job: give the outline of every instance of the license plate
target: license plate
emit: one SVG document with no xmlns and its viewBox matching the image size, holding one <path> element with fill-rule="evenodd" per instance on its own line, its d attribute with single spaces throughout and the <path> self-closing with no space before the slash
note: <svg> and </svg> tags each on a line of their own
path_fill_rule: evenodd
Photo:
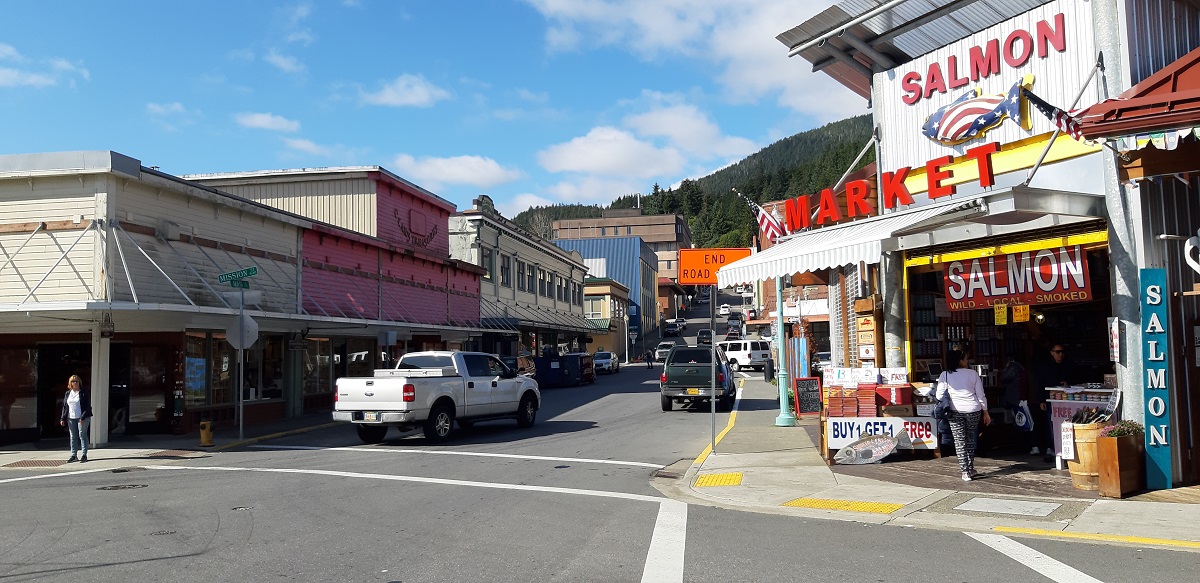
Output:
<svg viewBox="0 0 1200 583">
<path fill-rule="evenodd" d="M 690 395 L 699 395 L 700 390 L 697 388 L 688 388 L 687 390 L 687 394 Z"/>
<path fill-rule="evenodd" d="M 369 422 L 374 422 L 378 421 L 378 412 L 363 412 L 363 420 Z"/>
</svg>

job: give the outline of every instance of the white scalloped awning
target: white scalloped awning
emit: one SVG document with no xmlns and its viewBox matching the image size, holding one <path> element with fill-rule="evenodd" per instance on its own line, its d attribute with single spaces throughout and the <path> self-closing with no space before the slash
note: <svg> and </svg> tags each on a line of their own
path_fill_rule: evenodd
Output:
<svg viewBox="0 0 1200 583">
<path fill-rule="evenodd" d="M 880 242 L 903 232 L 915 229 L 951 213 L 960 214 L 955 211 L 986 212 L 986 208 L 981 199 L 960 200 L 934 204 L 814 230 L 795 235 L 764 251 L 724 266 L 717 271 L 718 287 L 723 287 L 810 272 L 863 262 L 878 264 L 882 250 Z"/>
</svg>

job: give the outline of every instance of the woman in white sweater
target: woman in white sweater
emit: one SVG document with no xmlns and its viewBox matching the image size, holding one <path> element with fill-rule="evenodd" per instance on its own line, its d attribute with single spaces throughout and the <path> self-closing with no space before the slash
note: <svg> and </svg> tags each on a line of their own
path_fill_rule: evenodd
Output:
<svg viewBox="0 0 1200 583">
<path fill-rule="evenodd" d="M 987 402 L 982 382 L 977 372 L 968 367 L 967 359 L 963 351 L 953 350 L 948 352 L 945 371 L 938 379 L 936 395 L 940 402 L 947 394 L 950 398 L 951 405 L 945 413 L 952 432 L 959 466 L 963 481 L 971 481 L 977 476 L 974 466 L 974 457 L 979 425 L 981 418 L 984 425 L 990 425 L 991 420 L 987 407 Z"/>
</svg>

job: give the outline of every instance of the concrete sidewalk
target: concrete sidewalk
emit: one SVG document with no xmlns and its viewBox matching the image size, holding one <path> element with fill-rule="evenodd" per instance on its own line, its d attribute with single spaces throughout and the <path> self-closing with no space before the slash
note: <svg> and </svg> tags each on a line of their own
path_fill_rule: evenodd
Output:
<svg viewBox="0 0 1200 583">
<path fill-rule="evenodd" d="M 1094 492 L 1073 491 L 1068 474 L 1050 468 L 1009 471 L 1002 460 L 990 481 L 987 460 L 976 461 L 984 478 L 962 483 L 954 457 L 931 460 L 906 460 L 867 466 L 827 466 L 815 444 L 819 421 L 804 417 L 796 427 L 775 427 L 775 420 L 779 413 L 776 388 L 758 378 L 744 380 L 738 410 L 716 445 L 716 453 L 703 453 L 694 462 L 681 462 L 659 473 L 653 484 L 666 495 L 682 501 L 776 514 L 902 526 L 1005 533 L 1020 536 L 1044 536 L 1069 540 L 1088 540 L 1178 549 L 1200 549 L 1200 503 L 1097 499 Z M 1200 501 L 1200 492 L 1187 488 L 1176 492 L 1176 499 Z"/>
</svg>

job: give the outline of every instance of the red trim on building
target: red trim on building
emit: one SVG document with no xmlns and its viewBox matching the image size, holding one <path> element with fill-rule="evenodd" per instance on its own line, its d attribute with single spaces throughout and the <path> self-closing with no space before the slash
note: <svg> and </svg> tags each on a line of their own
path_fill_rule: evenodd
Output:
<svg viewBox="0 0 1200 583">
<path fill-rule="evenodd" d="M 1190 127 L 1200 125 L 1200 47 L 1178 59 L 1115 98 L 1103 101 L 1088 108 L 1079 115 L 1083 136 L 1088 139 L 1107 138 Z"/>
</svg>

